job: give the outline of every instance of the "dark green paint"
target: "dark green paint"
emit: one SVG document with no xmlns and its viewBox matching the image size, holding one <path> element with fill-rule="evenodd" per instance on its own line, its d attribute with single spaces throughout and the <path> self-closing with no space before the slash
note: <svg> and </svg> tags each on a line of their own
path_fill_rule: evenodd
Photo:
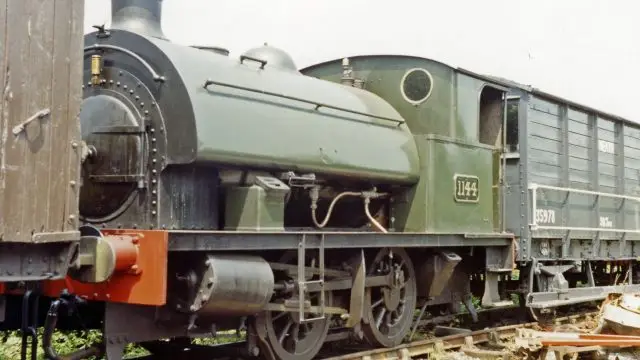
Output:
<svg viewBox="0 0 640 360">
<path fill-rule="evenodd" d="M 196 161 L 316 173 L 399 183 L 416 183 L 419 173 L 417 149 L 407 125 L 394 122 L 322 107 L 318 110 L 312 105 L 284 98 L 215 85 L 203 88 L 206 79 L 276 93 L 393 119 L 403 119 L 394 108 L 372 93 L 315 79 L 290 70 L 267 65 L 261 70 L 260 65 L 247 61 L 241 65 L 239 60 L 208 51 L 184 47 L 153 38 L 154 43 L 169 57 L 187 86 L 196 119 L 198 146 Z"/>
<path fill-rule="evenodd" d="M 492 152 L 490 148 L 456 142 L 443 137 L 428 135 L 415 138 L 420 150 L 422 175 L 420 182 L 407 194 L 396 198 L 392 206 L 392 216 L 395 220 L 393 227 L 399 231 L 415 231 L 456 233 L 463 232 L 491 233 L 494 229 L 493 222 L 493 213 L 492 170 L 491 166 Z M 457 174 L 469 174 L 478 178 L 478 202 L 456 202 L 454 195 L 455 183 L 453 177 Z"/>
<path fill-rule="evenodd" d="M 450 233 L 491 233 L 500 228 L 500 192 L 498 188 L 500 163 L 494 153 L 499 150 L 500 140 L 485 144 L 480 141 L 480 96 L 487 85 L 500 88 L 486 79 L 455 69 L 441 63 L 422 58 L 405 56 L 359 56 L 350 59 L 354 77 L 363 80 L 365 89 L 383 98 L 400 113 L 411 130 L 419 150 L 420 162 L 420 181 L 408 192 L 400 191 L 392 203 L 392 227 L 397 231 L 408 231 Z M 427 100 L 417 105 L 408 101 L 402 96 L 402 78 L 410 69 L 421 68 L 430 72 L 433 87 Z M 316 65 L 301 71 L 305 74 L 338 83 L 342 75 L 342 59 Z M 457 174 L 477 179 L 477 199 L 470 197 L 456 201 L 454 178 Z M 498 123 L 502 125 L 502 118 L 499 113 Z"/>
<path fill-rule="evenodd" d="M 284 209 L 285 199 L 288 189 L 276 189 L 255 185 L 245 187 L 231 187 L 226 191 L 225 230 L 244 231 L 284 231 Z"/>
</svg>

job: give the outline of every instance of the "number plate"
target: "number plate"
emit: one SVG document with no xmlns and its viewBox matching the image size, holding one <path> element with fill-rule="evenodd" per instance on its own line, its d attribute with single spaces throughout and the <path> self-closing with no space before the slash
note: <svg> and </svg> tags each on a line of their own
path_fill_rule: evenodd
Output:
<svg viewBox="0 0 640 360">
<path fill-rule="evenodd" d="M 479 201 L 479 181 L 478 177 L 469 175 L 454 175 L 454 197 L 455 201 L 460 202 L 470 202 L 474 203 Z"/>
</svg>

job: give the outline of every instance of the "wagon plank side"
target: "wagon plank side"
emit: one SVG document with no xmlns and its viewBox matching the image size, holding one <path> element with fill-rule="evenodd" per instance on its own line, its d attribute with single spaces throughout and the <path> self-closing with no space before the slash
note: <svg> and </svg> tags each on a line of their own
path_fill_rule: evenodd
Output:
<svg viewBox="0 0 640 360">
<path fill-rule="evenodd" d="M 29 206 L 23 215 L 23 229 L 35 233 L 47 232 L 51 231 L 46 225 L 49 209 L 49 184 L 57 178 L 56 173 L 64 169 L 52 169 L 49 163 L 52 145 L 51 128 L 58 120 L 50 114 L 28 124 L 21 134 L 16 135 L 16 140 L 26 142 L 25 156 L 24 160 L 30 169 L 25 169 L 21 183 L 26 189 L 24 197 L 28 202 Z M 25 91 L 27 96 L 26 119 L 43 112 L 51 112 L 53 108 L 52 104 L 51 81 L 53 73 L 52 58 L 55 36 L 53 24 L 54 16 L 54 2 L 48 1 L 28 1 L 30 17 L 28 21 L 28 28 L 30 40 L 27 70 L 30 74 L 30 80 L 26 85 Z"/>
<path fill-rule="evenodd" d="M 78 36 L 72 32 L 73 15 L 72 8 L 76 2 L 72 0 L 59 0 L 55 2 L 54 17 L 54 30 L 55 40 L 52 57 L 53 74 L 51 80 L 51 85 L 53 97 L 52 118 L 57 119 L 65 119 L 65 121 L 57 121 L 51 124 L 51 139 L 68 139 L 69 130 L 75 120 L 75 114 L 69 113 L 71 87 L 79 87 L 80 80 L 70 78 L 72 67 L 82 66 L 76 62 L 72 62 L 71 43 Z M 68 231 L 68 215 L 66 211 L 67 193 L 66 189 L 72 185 L 68 173 L 63 173 L 59 176 L 54 176 L 49 184 L 49 201 L 48 228 L 52 231 Z M 68 141 L 51 141 L 52 149 L 49 160 L 51 169 L 65 169 L 65 171 L 71 171 L 68 166 L 67 157 L 59 155 L 69 152 L 72 144 Z M 76 138 L 78 134 L 70 134 Z"/>
<path fill-rule="evenodd" d="M 7 34 L 7 12 L 8 0 L 0 0 L 0 211 L 5 210 L 3 208 L 5 192 L 5 146 L 7 133 L 5 110 L 5 94 L 7 66 L 8 47 L 6 46 Z M 0 241 L 2 241 L 5 227 L 4 211 L 0 215 Z"/>
<path fill-rule="evenodd" d="M 0 149 L 3 161 L 2 176 L 3 192 L 0 197 L 0 233 L 3 241 L 16 242 L 47 242 L 70 241 L 77 239 L 76 222 L 69 218 L 69 214 L 77 214 L 77 196 L 69 204 L 68 189 L 71 180 L 78 182 L 78 167 L 68 161 L 76 150 L 70 145 L 79 138 L 79 127 L 77 115 L 81 100 L 78 95 L 81 90 L 82 58 L 82 48 L 71 43 L 82 44 L 82 26 L 77 24 L 83 20 L 83 2 L 68 0 L 12 1 L 0 0 L 0 26 L 5 46 L 0 48 L 5 55 L 0 62 L 0 83 L 6 84 L 1 93 L 3 99 Z M 6 27 L 2 26 L 2 17 L 6 18 Z"/>
<path fill-rule="evenodd" d="M 69 0 L 70 14 L 69 30 L 70 34 L 68 74 L 68 97 L 67 134 L 66 151 L 68 162 L 65 175 L 66 184 L 71 184 L 72 180 L 79 185 L 80 181 L 81 150 L 80 146 L 72 146 L 81 140 L 81 133 L 79 116 L 83 95 L 82 90 L 84 49 L 84 2 Z M 65 215 L 67 220 L 64 225 L 66 230 L 75 230 L 79 225 L 79 186 L 66 186 L 66 191 L 60 193 L 67 193 L 65 204 Z"/>
<path fill-rule="evenodd" d="M 12 128 L 20 124 L 27 119 L 28 85 L 30 78 L 28 63 L 30 42 L 29 37 L 29 28 L 30 16 L 28 9 L 30 1 L 7 1 L 7 9 L 8 19 L 6 44 L 8 52 L 5 77 L 7 85 L 4 98 L 4 110 L 5 120 L 2 132 L 7 142 L 3 143 L 5 163 L 5 177 L 4 181 L 6 190 L 2 210 L 3 217 L 5 222 L 4 241 L 30 241 L 30 231 L 24 229 L 23 224 L 24 213 L 28 211 L 28 190 L 22 182 L 23 179 L 31 175 L 29 165 L 31 161 L 26 158 L 26 142 L 22 136 L 16 136 L 12 134 Z"/>
</svg>

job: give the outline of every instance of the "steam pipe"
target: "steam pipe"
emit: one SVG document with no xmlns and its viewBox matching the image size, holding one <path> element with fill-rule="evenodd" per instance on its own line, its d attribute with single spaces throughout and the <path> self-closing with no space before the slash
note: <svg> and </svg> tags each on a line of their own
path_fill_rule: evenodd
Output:
<svg viewBox="0 0 640 360">
<path fill-rule="evenodd" d="M 162 19 L 162 0 L 111 0 L 112 10 L 112 20 L 111 29 L 124 30 L 143 35 L 167 40 L 163 32 L 161 23 Z"/>
</svg>

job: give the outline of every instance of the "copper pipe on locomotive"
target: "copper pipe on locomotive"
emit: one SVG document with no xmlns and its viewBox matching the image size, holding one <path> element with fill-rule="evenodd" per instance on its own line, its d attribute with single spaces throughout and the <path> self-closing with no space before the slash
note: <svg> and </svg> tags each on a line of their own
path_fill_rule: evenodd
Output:
<svg viewBox="0 0 640 360">
<path fill-rule="evenodd" d="M 363 191 L 359 192 L 347 191 L 342 192 L 335 197 L 334 197 L 329 206 L 324 219 L 320 222 L 318 221 L 316 211 L 318 206 L 317 205 L 319 198 L 320 187 L 315 186 L 310 189 L 311 207 L 311 215 L 314 225 L 319 228 L 325 227 L 328 223 L 331 217 L 335 205 L 340 199 L 349 196 L 353 196 L 362 197 L 364 200 L 364 211 L 366 216 L 373 226 L 381 232 L 386 233 L 388 232 L 372 215 L 369 207 L 371 200 L 387 196 L 389 194 L 383 193 L 378 193 L 375 187 L 369 191 Z"/>
</svg>

